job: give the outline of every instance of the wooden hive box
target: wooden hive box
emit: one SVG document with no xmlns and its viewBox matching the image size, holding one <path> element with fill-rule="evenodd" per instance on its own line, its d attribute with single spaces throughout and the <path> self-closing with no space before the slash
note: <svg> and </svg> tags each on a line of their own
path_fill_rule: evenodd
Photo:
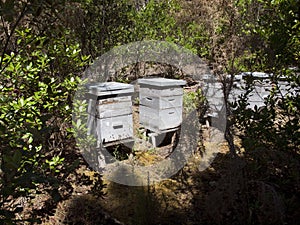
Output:
<svg viewBox="0 0 300 225">
<path fill-rule="evenodd" d="M 111 142 L 127 139 L 133 137 L 133 129 L 132 108 L 132 104 L 131 97 L 134 91 L 133 85 L 115 82 L 106 82 L 104 83 L 97 83 L 88 85 L 88 92 L 87 96 L 89 100 L 88 107 L 88 130 L 89 134 L 93 134 L 97 137 L 98 145 L 106 143 Z"/>
<path fill-rule="evenodd" d="M 182 122 L 183 88 L 181 87 L 187 83 L 183 80 L 170 79 L 162 78 L 145 78 L 137 80 L 140 86 L 140 90 L 139 95 L 140 103 L 139 114 L 140 124 L 146 128 L 151 131 L 160 133 L 170 129 L 178 127 Z"/>
</svg>

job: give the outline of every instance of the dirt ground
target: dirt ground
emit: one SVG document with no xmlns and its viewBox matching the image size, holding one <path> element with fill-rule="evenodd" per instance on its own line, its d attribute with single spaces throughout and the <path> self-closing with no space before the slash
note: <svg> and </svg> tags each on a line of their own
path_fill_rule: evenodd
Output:
<svg viewBox="0 0 300 225">
<path fill-rule="evenodd" d="M 195 214 L 194 208 L 195 202 L 195 197 L 198 198 L 207 192 L 206 189 L 216 185 L 214 179 L 219 162 L 218 155 L 225 155 L 229 152 L 225 141 L 217 143 L 207 141 L 212 133 L 217 131 L 212 129 L 203 127 L 203 134 L 204 140 L 203 144 L 205 151 L 196 151 L 191 156 L 186 166 L 172 177 L 156 182 L 149 181 L 145 186 L 129 186 L 116 183 L 109 180 L 104 180 L 103 196 L 99 197 L 95 197 L 92 193 L 89 187 L 75 187 L 77 193 L 69 198 L 69 199 L 59 203 L 53 216 L 43 223 L 44 225 L 53 224 L 65 224 L 63 223 L 78 224 L 84 222 L 84 224 L 98 224 L 94 221 L 99 221 L 98 217 L 109 215 L 109 217 L 115 218 L 115 223 L 126 224 L 184 224 L 188 216 L 192 222 L 196 217 L 190 216 Z M 166 145 L 154 148 L 139 127 L 138 114 L 138 108 L 134 107 L 133 119 L 134 121 L 134 135 L 138 138 L 133 148 L 134 149 L 133 156 L 136 164 L 141 165 L 154 165 L 167 157 L 172 150 L 174 144 L 174 137 L 169 139 Z M 84 173 L 92 179 L 96 173 L 86 168 L 81 168 L 79 173 Z M 202 173 L 209 182 L 208 187 L 201 185 L 204 181 L 200 178 Z M 130 164 L 130 156 L 122 162 Z M 211 166 L 212 162 L 214 162 L 214 166 Z M 96 213 L 100 210 L 100 214 Z"/>
<path fill-rule="evenodd" d="M 46 217 L 40 217 L 43 225 L 81 224 L 94 225 L 101 224 L 152 225 L 156 224 L 165 225 L 170 224 L 175 225 L 218 224 L 281 224 L 285 219 L 291 221 L 295 218 L 300 218 L 298 211 L 300 205 L 296 194 L 291 196 L 286 204 L 280 196 L 276 184 L 272 184 L 260 179 L 260 165 L 253 163 L 253 158 L 244 156 L 245 151 L 241 146 L 241 140 L 236 139 L 235 144 L 238 151 L 237 157 L 230 156 L 227 143 L 221 139 L 222 135 L 218 130 L 203 126 L 200 135 L 204 138 L 197 146 L 197 150 L 191 154 L 185 166 L 176 173 L 165 179 L 156 182 L 150 179 L 144 179 L 144 186 L 129 186 L 114 182 L 103 177 L 98 173 L 93 171 L 83 161 L 75 172 L 66 178 L 71 185 L 69 190 L 60 188 L 59 192 L 66 192 L 65 198 L 54 203 L 49 194 L 45 192 L 36 193 L 32 199 L 19 199 L 15 202 L 13 207 L 20 205 L 25 209 L 18 215 L 21 220 L 29 217 L 34 211 Z M 143 135 L 143 130 L 139 129 L 138 110 L 135 106 L 133 115 L 135 127 L 134 133 L 137 138 L 132 151 L 121 161 L 131 166 L 141 166 L 156 165 L 168 156 L 176 143 L 176 138 L 170 138 L 166 145 L 154 148 L 147 137 Z M 217 142 L 211 141 L 212 136 L 217 137 Z M 131 179 L 139 180 L 141 178 L 137 175 Z M 87 182 L 78 182 L 84 178 Z M 20 223 L 24 224 L 35 224 L 33 223 Z"/>
</svg>

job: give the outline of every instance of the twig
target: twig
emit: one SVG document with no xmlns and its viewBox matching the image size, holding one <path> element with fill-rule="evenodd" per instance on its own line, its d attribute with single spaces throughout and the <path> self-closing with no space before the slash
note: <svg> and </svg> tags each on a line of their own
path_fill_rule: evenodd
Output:
<svg viewBox="0 0 300 225">
<path fill-rule="evenodd" d="M 27 10 L 28 2 L 26 2 L 21 12 L 21 13 L 16 22 L 12 28 L 12 29 L 6 40 L 1 57 L 0 62 L 0 69 L 1 69 L 0 73 L 2 73 L 4 69 L 8 64 L 3 68 L 2 69 L 3 59 L 4 57 L 6 52 L 11 39 L 17 27 L 21 20 L 25 15 L 25 13 Z"/>
</svg>

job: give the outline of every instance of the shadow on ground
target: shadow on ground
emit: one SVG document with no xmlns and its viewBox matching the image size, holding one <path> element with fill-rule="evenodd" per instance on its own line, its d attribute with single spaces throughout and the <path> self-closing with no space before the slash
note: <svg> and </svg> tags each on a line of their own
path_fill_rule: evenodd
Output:
<svg viewBox="0 0 300 225">
<path fill-rule="evenodd" d="M 227 153 L 219 153 L 209 168 L 200 172 L 195 165 L 191 162 L 170 179 L 165 180 L 154 185 L 131 187 L 107 181 L 107 186 L 104 190 L 105 194 L 103 198 L 95 198 L 90 195 L 75 197 L 65 209 L 66 213 L 64 224 L 105 224 L 149 225 L 156 224 L 165 225 L 170 224 L 174 225 L 228 224 L 297 224 L 300 220 L 300 183 L 299 174 L 300 168 L 298 155 L 291 155 L 291 153 L 272 149 L 266 149 L 262 148 L 244 149 L 237 157 L 233 157 Z"/>
</svg>

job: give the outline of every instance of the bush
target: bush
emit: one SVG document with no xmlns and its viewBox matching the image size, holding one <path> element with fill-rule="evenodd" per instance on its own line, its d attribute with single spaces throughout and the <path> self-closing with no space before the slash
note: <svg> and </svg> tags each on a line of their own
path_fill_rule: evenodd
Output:
<svg viewBox="0 0 300 225">
<path fill-rule="evenodd" d="M 20 196 L 27 196 L 35 190 L 41 184 L 54 189 L 51 185 L 58 182 L 59 172 L 66 167 L 62 153 L 65 143 L 60 143 L 67 138 L 66 129 L 71 121 L 71 97 L 80 81 L 79 76 L 81 71 L 87 63 L 88 57 L 81 56 L 79 47 L 75 44 L 67 44 L 63 38 L 49 40 L 47 37 L 37 36 L 29 29 L 25 29 L 17 33 L 17 52 L 6 53 L 1 61 L 3 66 L 1 73 L 0 86 L 2 91 L 0 97 L 0 105 L 1 113 L 0 117 L 1 153 L 1 208 L 9 200 L 9 196 L 16 198 Z M 14 212 L 2 211 L 4 215 L 1 219 L 5 220 L 6 216 L 11 217 Z"/>
</svg>

